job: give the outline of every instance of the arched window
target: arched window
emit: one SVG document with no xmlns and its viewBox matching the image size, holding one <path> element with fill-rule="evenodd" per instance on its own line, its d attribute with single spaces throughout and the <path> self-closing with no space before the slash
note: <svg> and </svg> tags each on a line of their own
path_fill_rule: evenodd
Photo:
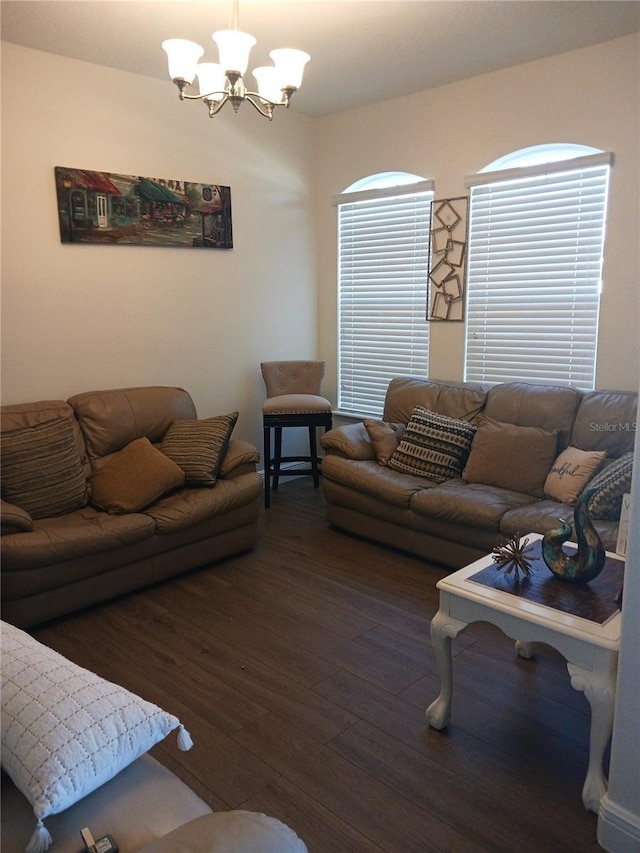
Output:
<svg viewBox="0 0 640 853">
<path fill-rule="evenodd" d="M 433 183 L 415 175 L 399 172 L 387 172 L 360 179 L 333 200 L 338 209 L 338 409 L 348 414 L 381 416 L 386 390 L 390 380 L 397 375 L 427 376 L 428 370 L 428 324 L 426 320 L 428 240 Z"/>
<path fill-rule="evenodd" d="M 594 388 L 608 182 L 612 155 L 587 146 L 560 143 L 530 147 L 508 154 L 466 179 L 471 190 L 468 259 L 465 379 L 495 382 L 523 380 L 569 385 L 587 390 Z"/>
</svg>

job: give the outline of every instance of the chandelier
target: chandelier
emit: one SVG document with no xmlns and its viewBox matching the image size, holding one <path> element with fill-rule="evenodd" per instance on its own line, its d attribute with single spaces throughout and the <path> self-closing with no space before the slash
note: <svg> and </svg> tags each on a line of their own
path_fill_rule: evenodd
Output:
<svg viewBox="0 0 640 853">
<path fill-rule="evenodd" d="M 218 47 L 219 62 L 197 62 L 205 51 L 199 44 L 183 39 L 170 39 L 163 41 L 162 46 L 168 57 L 169 75 L 178 88 L 180 100 L 203 100 L 211 117 L 218 113 L 227 102 L 231 102 L 236 114 L 242 102 L 247 101 L 262 115 L 271 120 L 275 106 L 289 107 L 291 98 L 301 84 L 305 64 L 309 61 L 310 55 L 300 50 L 287 48 L 272 50 L 269 55 L 274 65 L 255 68 L 252 73 L 258 84 L 258 92 L 249 91 L 245 86 L 243 77 L 248 65 L 250 50 L 257 41 L 254 37 L 239 30 L 238 0 L 234 0 L 230 29 L 217 31 L 211 35 Z M 185 90 L 192 84 L 196 76 L 198 80 L 199 94 L 187 94 Z"/>
</svg>

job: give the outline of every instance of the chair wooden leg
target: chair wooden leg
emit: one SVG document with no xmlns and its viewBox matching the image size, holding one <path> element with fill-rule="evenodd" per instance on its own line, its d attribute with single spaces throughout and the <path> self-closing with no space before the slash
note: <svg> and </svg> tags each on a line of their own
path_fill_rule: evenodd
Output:
<svg viewBox="0 0 640 853">
<path fill-rule="evenodd" d="M 309 426 L 309 442 L 311 466 L 313 479 L 314 488 L 319 488 L 319 469 L 316 436 L 316 426 Z"/>
<path fill-rule="evenodd" d="M 275 439 L 274 462 L 273 467 L 275 471 L 279 471 L 281 467 L 282 445 L 282 427 L 275 427 Z M 273 475 L 273 490 L 276 491 L 279 483 L 279 475 L 275 472 Z"/>
<path fill-rule="evenodd" d="M 272 468 L 271 451 L 271 434 L 270 427 L 264 425 L 263 434 L 264 460 L 264 503 L 265 509 L 271 508 L 270 507 L 271 466 Z"/>
</svg>

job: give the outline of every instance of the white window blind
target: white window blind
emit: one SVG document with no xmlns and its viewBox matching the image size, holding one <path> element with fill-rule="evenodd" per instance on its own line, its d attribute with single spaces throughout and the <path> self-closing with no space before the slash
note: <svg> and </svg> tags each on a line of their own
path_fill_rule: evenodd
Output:
<svg viewBox="0 0 640 853">
<path fill-rule="evenodd" d="M 471 189 L 467 287 L 466 379 L 493 382 L 524 380 L 569 385 L 587 390 L 594 388 L 599 308 L 610 155 L 598 155 L 541 166 L 475 175 L 467 183 L 477 183 Z"/>
<path fill-rule="evenodd" d="M 391 379 L 400 375 L 427 376 L 429 329 L 426 320 L 427 283 L 427 261 L 430 220 L 430 204 L 433 198 L 432 182 L 422 182 L 414 186 L 347 194 L 338 198 L 339 281 L 338 285 L 339 359 L 339 386 L 338 409 L 355 414 L 381 416 L 387 386 Z"/>
</svg>

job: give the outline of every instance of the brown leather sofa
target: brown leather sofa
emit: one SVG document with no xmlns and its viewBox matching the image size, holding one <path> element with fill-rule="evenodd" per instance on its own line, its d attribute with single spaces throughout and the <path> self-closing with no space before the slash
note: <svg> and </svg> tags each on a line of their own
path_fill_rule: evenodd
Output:
<svg viewBox="0 0 640 853">
<path fill-rule="evenodd" d="M 202 487 L 186 486 L 174 488 L 138 511 L 114 513 L 92 506 L 90 492 L 81 506 L 63 514 L 33 518 L 18 505 L 2 501 L 2 535 L 0 541 L 2 580 L 2 618 L 19 627 L 27 627 L 249 549 L 255 544 L 263 481 L 256 470 L 260 452 L 250 443 L 232 438 L 224 446 L 215 485 Z M 170 387 L 146 387 L 82 393 L 65 400 L 2 406 L 0 425 L 3 435 L 54 422 L 70 422 L 82 473 L 88 479 L 125 448 L 140 438 L 154 454 L 172 423 L 181 420 L 198 423 L 195 406 L 187 390 Z"/>
<path fill-rule="evenodd" d="M 459 475 L 438 483 L 379 464 L 365 424 L 355 423 L 330 430 L 320 439 L 324 453 L 322 486 L 327 503 L 326 517 L 333 526 L 456 569 L 484 555 L 516 533 L 544 533 L 557 526 L 559 517 L 573 522 L 573 507 L 542 495 L 538 496 L 479 482 L 468 482 Z M 478 383 L 446 382 L 399 377 L 391 381 L 386 396 L 383 415 L 384 423 L 408 424 L 416 406 L 453 418 L 475 423 L 480 415 L 502 424 L 536 428 L 557 433 L 556 453 L 570 446 L 586 451 L 607 451 L 603 471 L 623 456 L 630 467 L 636 428 L 637 393 L 610 391 L 581 392 L 573 388 L 523 383 L 508 383 L 491 386 Z M 608 551 L 616 548 L 618 519 L 603 519 L 593 521 Z M 505 463 L 499 452 L 494 462 L 497 471 Z"/>
</svg>

